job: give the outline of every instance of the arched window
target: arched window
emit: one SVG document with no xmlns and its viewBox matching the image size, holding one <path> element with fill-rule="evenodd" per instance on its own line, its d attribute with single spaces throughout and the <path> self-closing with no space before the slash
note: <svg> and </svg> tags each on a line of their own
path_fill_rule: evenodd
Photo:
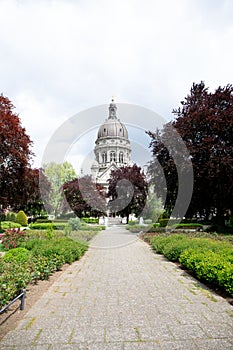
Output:
<svg viewBox="0 0 233 350">
<path fill-rule="evenodd" d="M 123 152 L 120 152 L 119 155 L 119 163 L 123 163 Z"/>
<path fill-rule="evenodd" d="M 107 160 L 107 157 L 106 152 L 103 152 L 102 155 L 102 163 L 104 163 L 105 164 Z"/>
<path fill-rule="evenodd" d="M 116 153 L 114 152 L 110 152 L 110 162 L 113 162 L 114 161 L 115 163 L 116 159 Z"/>
</svg>

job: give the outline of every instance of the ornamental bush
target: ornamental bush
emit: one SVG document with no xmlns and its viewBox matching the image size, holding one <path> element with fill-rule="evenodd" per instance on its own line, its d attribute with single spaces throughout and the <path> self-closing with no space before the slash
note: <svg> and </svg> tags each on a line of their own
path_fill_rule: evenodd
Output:
<svg viewBox="0 0 233 350">
<path fill-rule="evenodd" d="M 25 248 L 19 247 L 18 248 L 12 249 L 6 252 L 2 259 L 5 262 L 9 262 L 9 263 L 14 260 L 15 261 L 21 263 L 26 263 L 29 259 L 31 256 L 31 252 Z"/>
<path fill-rule="evenodd" d="M 73 230 L 75 231 L 79 230 L 81 227 L 81 222 L 80 218 L 76 217 L 77 218 L 71 218 L 68 220 L 68 224 L 71 228 L 72 232 Z"/>
<path fill-rule="evenodd" d="M 16 216 L 17 214 L 13 212 L 8 212 L 6 215 L 6 221 L 8 221 L 15 222 L 16 220 Z"/>
<path fill-rule="evenodd" d="M 99 220 L 98 218 L 93 218 L 83 217 L 82 220 L 83 222 L 88 223 L 94 224 L 98 224 Z"/>
<path fill-rule="evenodd" d="M 2 240 L 2 244 L 4 248 L 4 249 L 8 250 L 9 249 L 15 248 L 19 246 L 21 242 L 23 242 L 27 234 L 25 231 L 22 231 L 18 228 L 13 228 L 15 229 L 7 229 L 1 239 Z"/>
<path fill-rule="evenodd" d="M 209 238 L 191 237 L 180 234 L 172 234 L 168 235 L 158 236 L 151 238 L 150 242 L 153 249 L 155 249 L 157 253 L 163 253 L 170 261 L 178 261 L 186 268 L 194 273 L 197 278 L 205 282 L 207 282 L 222 288 L 232 296 L 233 296 L 233 247 L 230 242 L 215 240 Z"/>
<path fill-rule="evenodd" d="M 26 288 L 30 282 L 35 282 L 40 279 L 47 279 L 51 274 L 53 272 L 60 269 L 66 263 L 70 263 L 80 258 L 87 249 L 88 245 L 71 239 L 67 237 L 63 237 L 46 239 L 46 234 L 43 238 L 31 239 L 29 235 L 28 239 L 21 243 L 21 247 L 8 251 L 0 260 L 0 308 L 8 303 L 21 292 L 22 288 Z"/>
<path fill-rule="evenodd" d="M 21 210 L 17 213 L 15 221 L 21 225 L 22 226 L 27 226 L 28 224 L 28 220 L 26 215 L 23 210 Z"/>
<path fill-rule="evenodd" d="M 20 228 L 21 226 L 20 224 L 12 221 L 4 221 L 0 223 L 2 224 L 1 225 L 2 229 L 15 228 Z"/>
<path fill-rule="evenodd" d="M 31 223 L 29 227 L 33 230 L 52 230 L 50 229 L 57 230 L 62 230 L 66 228 L 67 223 L 63 222 L 55 222 L 57 223 L 49 222 L 43 222 L 39 223 Z"/>
</svg>

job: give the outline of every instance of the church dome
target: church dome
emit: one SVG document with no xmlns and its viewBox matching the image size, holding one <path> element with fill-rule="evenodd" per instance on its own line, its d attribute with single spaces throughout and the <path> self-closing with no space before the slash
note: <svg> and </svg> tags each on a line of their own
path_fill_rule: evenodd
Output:
<svg viewBox="0 0 233 350">
<path fill-rule="evenodd" d="M 119 137 L 128 139 L 128 133 L 126 127 L 117 119 L 107 119 L 101 126 L 99 129 L 98 134 L 98 138 L 109 137 Z"/>
<path fill-rule="evenodd" d="M 115 104 L 113 98 L 112 101 L 109 107 L 109 116 L 107 120 L 100 126 L 98 133 L 98 140 L 99 138 L 112 137 L 118 137 L 128 139 L 128 132 L 124 124 L 120 122 L 121 121 L 117 118 L 116 113 L 117 108 Z"/>
</svg>

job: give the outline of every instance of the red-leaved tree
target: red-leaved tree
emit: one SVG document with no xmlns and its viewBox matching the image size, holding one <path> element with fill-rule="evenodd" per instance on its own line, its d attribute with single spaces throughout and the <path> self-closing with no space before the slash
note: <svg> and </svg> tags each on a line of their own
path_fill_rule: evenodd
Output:
<svg viewBox="0 0 233 350">
<path fill-rule="evenodd" d="M 132 166 L 128 166 L 117 169 L 112 171 L 109 179 L 108 196 L 110 198 L 109 205 L 109 209 L 111 213 L 115 213 L 127 218 L 128 223 L 130 213 L 134 213 L 137 216 L 141 214 L 144 208 L 145 208 L 148 190 L 148 186 L 145 174 L 140 167 L 135 164 Z"/>
<path fill-rule="evenodd" d="M 2 208 L 17 205 L 21 199 L 20 194 L 24 185 L 23 180 L 28 167 L 30 167 L 30 161 L 33 154 L 30 149 L 32 142 L 22 126 L 18 115 L 14 111 L 14 106 L 7 97 L 0 95 L 0 203 Z"/>
<path fill-rule="evenodd" d="M 93 216 L 97 217 L 105 213 L 106 209 L 106 200 L 103 186 L 100 185 L 93 182 L 92 177 L 89 175 L 82 176 L 84 177 L 74 179 L 74 180 L 67 182 L 63 185 L 64 200 L 63 207 L 63 211 L 68 211 L 71 209 L 78 217 Z"/>
</svg>

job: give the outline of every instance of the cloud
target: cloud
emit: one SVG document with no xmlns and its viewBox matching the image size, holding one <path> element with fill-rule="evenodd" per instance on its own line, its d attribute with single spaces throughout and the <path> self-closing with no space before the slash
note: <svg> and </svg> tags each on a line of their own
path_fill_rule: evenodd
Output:
<svg viewBox="0 0 233 350">
<path fill-rule="evenodd" d="M 139 0 L 120 1 L 102 0 L 98 1 L 90 0 L 86 1 L 58 0 L 51 1 L 1 0 L 0 5 L 0 21 L 1 25 L 0 38 L 1 49 L 0 60 L 1 92 L 9 97 L 16 106 L 23 124 L 34 142 L 34 149 L 37 165 L 49 139 L 53 133 L 65 120 L 78 112 L 90 107 L 109 102 L 111 95 L 115 96 L 117 102 L 141 105 L 156 111 L 168 120 L 172 118 L 171 112 L 188 93 L 193 82 L 204 80 L 211 89 L 231 83 L 233 76 L 232 62 L 233 58 L 233 49 L 231 44 L 233 40 L 233 8 L 232 1 L 170 0 L 161 1 L 147 0 L 143 2 Z M 107 115 L 103 115 L 103 122 Z M 120 119 L 124 121 L 123 114 Z"/>
</svg>

